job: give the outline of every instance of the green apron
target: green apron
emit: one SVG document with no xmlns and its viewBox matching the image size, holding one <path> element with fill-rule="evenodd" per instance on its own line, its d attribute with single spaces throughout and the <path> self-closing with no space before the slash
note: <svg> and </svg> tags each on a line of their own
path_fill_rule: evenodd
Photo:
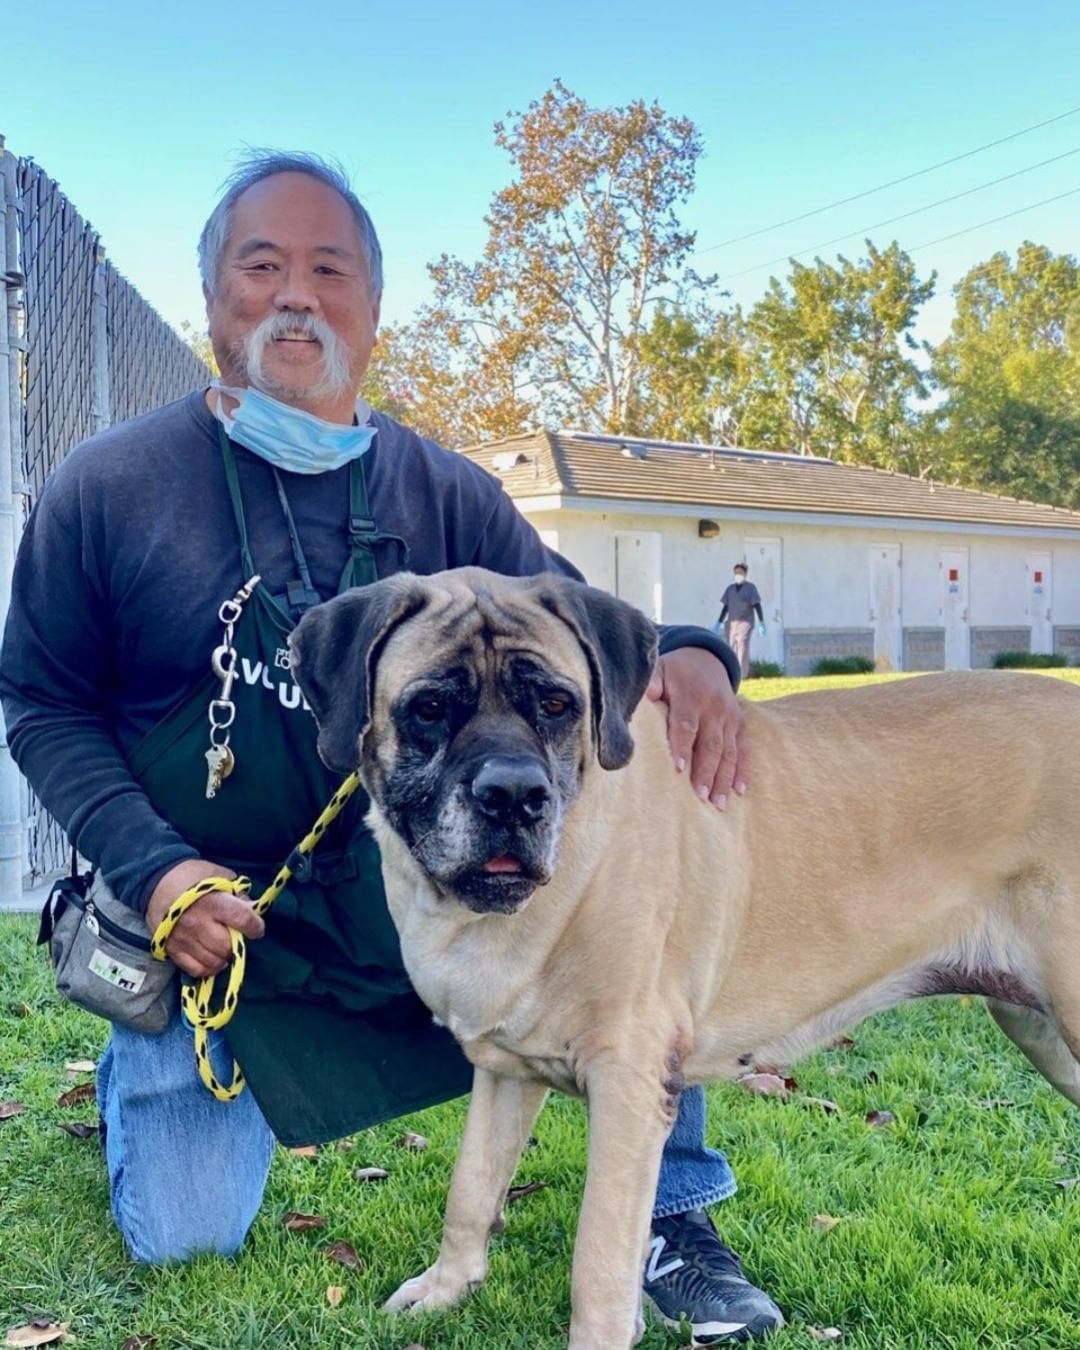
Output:
<svg viewBox="0 0 1080 1350">
<path fill-rule="evenodd" d="M 274 1133 L 286 1146 L 325 1142 L 469 1091 L 472 1070 L 449 1033 L 436 1025 L 408 981 L 384 895 L 377 845 L 363 822 L 368 800 L 358 792 L 266 916 L 266 937 L 248 945 L 247 970 L 239 1005 L 226 1030 L 227 1041 Z M 294 625 L 289 613 L 259 581 L 235 626 L 238 676 L 230 693 L 237 712 L 229 734 L 236 765 L 212 799 L 206 799 L 208 706 L 221 684 L 213 673 L 149 732 L 131 755 L 130 768 L 158 811 L 204 857 L 251 876 L 253 897 L 261 893 L 343 780 L 324 767 L 316 752 L 317 727 L 288 668 L 287 636 Z M 373 544 L 382 538 L 369 515 L 363 462 L 358 457 L 350 466 L 350 557 L 338 590 L 378 579 Z M 244 578 L 255 577 L 233 448 L 222 430 L 220 436 L 226 480 L 237 524 Z M 305 564 L 283 494 L 283 504 L 302 580 L 294 585 L 311 596 Z"/>
</svg>

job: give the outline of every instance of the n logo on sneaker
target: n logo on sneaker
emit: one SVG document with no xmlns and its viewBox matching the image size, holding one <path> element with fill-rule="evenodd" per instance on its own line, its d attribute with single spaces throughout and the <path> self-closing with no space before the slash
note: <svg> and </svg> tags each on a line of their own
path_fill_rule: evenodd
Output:
<svg viewBox="0 0 1080 1350">
<path fill-rule="evenodd" d="M 662 1235 L 652 1236 L 645 1272 L 645 1282 L 654 1282 L 676 1271 L 685 1265 L 684 1259 L 676 1255 L 661 1266 L 661 1261 L 666 1244 L 666 1240 Z"/>
</svg>

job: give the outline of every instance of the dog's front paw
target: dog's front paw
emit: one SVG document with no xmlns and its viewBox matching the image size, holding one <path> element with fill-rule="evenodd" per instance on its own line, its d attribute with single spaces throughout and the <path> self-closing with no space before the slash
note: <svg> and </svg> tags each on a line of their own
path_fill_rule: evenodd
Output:
<svg viewBox="0 0 1080 1350">
<path fill-rule="evenodd" d="M 428 1311 L 453 1307 L 481 1283 L 484 1277 L 483 1273 L 472 1276 L 458 1274 L 442 1269 L 437 1261 L 433 1266 L 419 1276 L 405 1282 L 384 1304 L 384 1310 L 391 1313 Z"/>
</svg>

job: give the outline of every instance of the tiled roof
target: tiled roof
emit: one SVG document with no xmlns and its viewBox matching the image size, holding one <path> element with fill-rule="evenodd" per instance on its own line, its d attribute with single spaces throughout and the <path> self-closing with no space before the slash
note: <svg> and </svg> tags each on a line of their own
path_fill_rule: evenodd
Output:
<svg viewBox="0 0 1080 1350">
<path fill-rule="evenodd" d="M 725 507 L 912 519 L 1080 530 L 1080 512 L 922 480 L 900 473 L 812 457 L 736 449 L 703 447 L 564 431 L 541 431 L 465 449 L 463 453 L 496 475 L 514 499 L 552 496 L 691 505 L 705 509 Z"/>
</svg>

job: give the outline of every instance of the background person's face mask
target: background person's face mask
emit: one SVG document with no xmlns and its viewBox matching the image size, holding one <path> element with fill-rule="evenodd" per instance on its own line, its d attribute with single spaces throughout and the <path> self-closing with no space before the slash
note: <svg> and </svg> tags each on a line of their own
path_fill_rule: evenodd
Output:
<svg viewBox="0 0 1080 1350">
<path fill-rule="evenodd" d="M 312 474 L 336 470 L 369 450 L 376 433 L 375 428 L 367 424 L 371 414 L 371 408 L 361 399 L 356 400 L 356 424 L 348 425 L 330 422 L 274 399 L 254 388 L 217 386 L 220 395 L 213 401 L 213 411 L 230 438 L 280 469 L 291 473 Z M 226 411 L 222 394 L 238 404 L 231 413 Z"/>
</svg>

